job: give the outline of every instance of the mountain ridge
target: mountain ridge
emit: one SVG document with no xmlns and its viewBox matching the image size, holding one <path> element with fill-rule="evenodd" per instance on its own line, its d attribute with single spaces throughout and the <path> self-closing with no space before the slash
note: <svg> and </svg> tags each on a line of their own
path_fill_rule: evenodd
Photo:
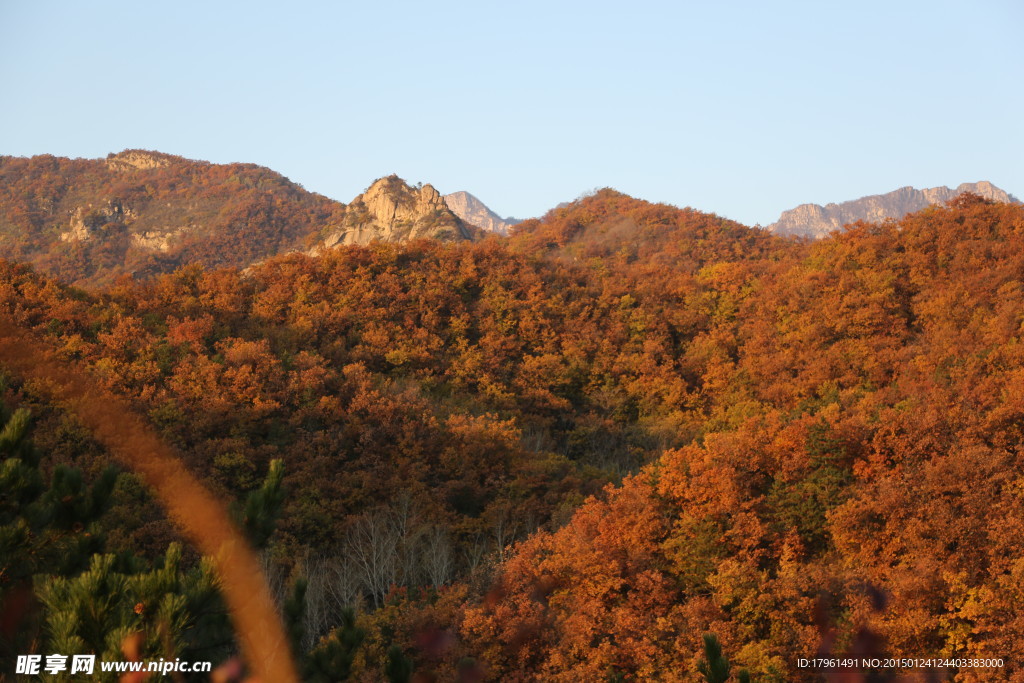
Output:
<svg viewBox="0 0 1024 683">
<path fill-rule="evenodd" d="M 376 180 L 347 204 L 309 191 L 273 170 L 251 163 L 217 164 L 150 150 L 128 149 L 100 159 L 73 159 L 44 155 L 29 157 L 0 156 L 0 255 L 27 263 L 68 283 L 86 286 L 108 285 L 123 274 L 146 278 L 194 262 L 209 268 L 233 267 L 243 269 L 276 255 L 292 252 L 315 254 L 340 246 L 427 239 L 449 242 L 472 241 L 492 233 L 544 251 L 543 243 L 557 244 L 567 256 L 606 254 L 610 245 L 659 260 L 656 247 L 665 234 L 613 216 L 581 230 L 591 219 L 585 216 L 556 221 L 551 224 L 502 218 L 467 190 L 441 195 L 431 184 L 411 186 L 395 174 Z M 910 187 L 837 204 L 805 204 L 786 212 L 768 230 L 778 236 L 797 235 L 818 238 L 858 220 L 878 222 L 900 217 L 968 191 L 994 201 L 1017 202 L 1016 198 L 987 181 L 919 190 Z M 613 191 L 605 199 L 614 203 L 626 201 Z M 556 217 L 575 203 L 551 210 Z M 630 208 L 626 213 L 656 210 Z"/>
<path fill-rule="evenodd" d="M 983 180 L 975 183 L 963 183 L 954 189 L 944 186 L 921 189 L 905 186 L 887 193 L 865 196 L 858 199 L 823 205 L 808 203 L 783 212 L 777 221 L 767 226 L 768 231 L 781 235 L 809 237 L 817 239 L 859 220 L 879 222 L 889 219 L 897 219 L 931 205 L 945 203 L 966 192 L 976 194 L 986 199 L 1007 203 L 1020 203 L 1017 198 L 988 181 Z"/>
<path fill-rule="evenodd" d="M 0 255 L 29 264 L 72 285 L 106 286 L 124 274 L 147 278 L 194 262 L 209 268 L 245 268 L 281 253 L 316 251 L 348 244 L 403 241 L 424 238 L 446 241 L 476 240 L 485 233 L 452 213 L 438 191 L 428 184 L 412 187 L 396 176 L 378 179 L 348 204 L 312 192 L 269 168 L 249 163 L 217 164 L 150 150 L 129 149 L 97 159 L 74 159 L 43 154 L 31 157 L 0 156 Z"/>
</svg>

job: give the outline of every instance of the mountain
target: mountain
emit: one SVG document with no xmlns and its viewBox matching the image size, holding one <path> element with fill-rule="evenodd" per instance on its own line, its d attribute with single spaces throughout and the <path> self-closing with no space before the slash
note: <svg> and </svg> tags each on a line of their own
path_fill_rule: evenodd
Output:
<svg viewBox="0 0 1024 683">
<path fill-rule="evenodd" d="M 0 257 L 31 263 L 40 271 L 77 285 L 105 285 L 124 274 L 146 276 L 171 271 L 186 263 L 199 263 L 209 267 L 243 267 L 269 256 L 306 246 L 308 237 L 327 225 L 343 220 L 345 205 L 306 190 L 274 171 L 252 164 L 214 164 L 151 151 L 128 150 L 102 159 L 70 159 L 45 155 L 28 158 L 0 157 Z"/>
<path fill-rule="evenodd" d="M 444 241 L 472 240 L 480 235 L 452 211 L 435 188 L 428 184 L 413 188 L 395 174 L 377 180 L 363 193 L 354 198 L 347 208 L 341 222 L 328 228 L 321 244 L 313 248 L 314 252 L 340 245 L 365 244 L 374 241 L 401 242 L 413 239 L 428 238 Z"/>
<path fill-rule="evenodd" d="M 506 235 L 512 226 L 520 222 L 513 218 L 502 218 L 488 207 L 475 196 L 465 191 L 461 191 L 444 195 L 443 198 L 451 210 L 465 222 L 479 227 L 488 232 Z"/>
<path fill-rule="evenodd" d="M 838 204 L 830 203 L 825 206 L 814 204 L 805 204 L 782 213 L 778 221 L 767 227 L 776 234 L 821 238 L 845 225 L 860 220 L 878 222 L 888 219 L 897 219 L 931 205 L 944 203 L 965 192 L 969 192 L 997 202 L 1020 203 L 1015 197 L 987 181 L 975 183 L 964 183 L 953 189 L 944 186 L 920 190 L 908 186 L 885 194 L 868 196 Z"/>
<path fill-rule="evenodd" d="M 44 155 L 28 158 L 0 156 L 0 257 L 31 263 L 38 271 L 80 286 L 106 286 L 125 273 L 146 278 L 194 262 L 210 268 L 229 267 L 243 268 L 277 254 L 378 240 L 389 242 L 425 237 L 446 241 L 472 239 L 483 234 L 454 215 L 438 192 L 429 185 L 413 188 L 395 176 L 378 180 L 348 205 L 308 191 L 273 170 L 252 164 L 215 164 L 152 151 L 128 150 L 100 159 L 71 159 Z"/>
</svg>

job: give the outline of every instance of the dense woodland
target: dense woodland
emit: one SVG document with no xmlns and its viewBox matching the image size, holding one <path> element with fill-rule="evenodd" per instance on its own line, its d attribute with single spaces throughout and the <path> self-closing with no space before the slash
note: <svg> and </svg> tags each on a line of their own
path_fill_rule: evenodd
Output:
<svg viewBox="0 0 1024 683">
<path fill-rule="evenodd" d="M 1024 637 L 1024 209 L 969 196 L 884 224 L 859 224 L 818 243 L 787 240 L 694 210 L 651 204 L 606 189 L 518 227 L 510 238 L 447 244 L 426 241 L 277 256 L 243 271 L 193 263 L 151 277 L 71 272 L 64 282 L 110 282 L 83 290 L 13 261 L 0 262 L 0 308 L 66 359 L 88 366 L 97 382 L 128 398 L 213 490 L 236 503 L 239 522 L 262 552 L 306 680 L 708 680 L 703 635 L 714 633 L 729 661 L 755 681 L 820 680 L 795 662 L 814 653 L 1005 658 L 1005 669 L 945 671 L 957 681 L 1024 680 L 1024 666 L 1014 658 Z M 103 653 L 138 631 L 150 653 L 169 658 L 207 648 L 220 660 L 232 654 L 231 635 L 209 566 L 186 546 L 133 473 L 117 467 L 77 419 L 46 399 L 45 388 L 9 373 L 4 384 L 0 456 L 8 495 L 0 501 L 0 597 L 19 621 L 4 625 L 4 652 L 49 651 L 55 642 Z M 112 585 L 130 586 L 100 624 L 72 606 L 111 594 Z M 5 232 L 4 253 L 27 259 L 33 242 L 27 229 L 16 250 Z M 331 208 L 311 206 L 301 220 L 320 221 Z M 2 172 L 43 180 L 7 160 Z"/>
</svg>

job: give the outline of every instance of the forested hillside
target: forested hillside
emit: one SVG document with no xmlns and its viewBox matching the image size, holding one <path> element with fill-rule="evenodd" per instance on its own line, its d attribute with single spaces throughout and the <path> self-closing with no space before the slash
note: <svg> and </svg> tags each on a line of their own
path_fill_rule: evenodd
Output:
<svg viewBox="0 0 1024 683">
<path fill-rule="evenodd" d="M 1022 477 L 1024 284 L 1024 210 L 964 196 L 950 208 L 933 208 L 887 225 L 863 225 L 757 272 L 718 265 L 708 271 L 706 294 L 713 302 L 706 328 L 690 342 L 689 353 L 701 357 L 695 384 L 703 420 L 691 442 L 668 451 L 621 486 L 587 502 L 563 529 L 535 534 L 497 569 L 495 581 L 483 599 L 471 597 L 457 611 L 462 651 L 482 658 L 488 673 L 504 680 L 676 680 L 695 670 L 702 654 L 699 633 L 717 633 L 729 658 L 759 680 L 817 680 L 817 674 L 796 669 L 796 657 L 818 655 L 977 658 L 1010 657 L 1024 640 L 1020 606 L 1024 594 Z M 1022 680 L 1020 665 L 1007 659 L 1010 668 L 937 672 L 961 680 Z"/>
<path fill-rule="evenodd" d="M 38 269 L 67 282 L 88 285 L 110 284 L 122 273 L 146 277 L 194 262 L 211 267 L 244 267 L 262 258 L 303 246 L 310 234 L 339 219 L 345 205 L 309 192 L 271 170 L 251 164 L 212 164 L 154 152 L 130 150 L 99 160 L 39 156 L 28 158 L 0 157 L 0 252 L 7 258 L 31 263 Z"/>
<path fill-rule="evenodd" d="M 1024 209 L 968 196 L 884 225 L 865 224 L 813 244 L 790 241 L 697 211 L 647 203 L 606 189 L 516 228 L 508 239 L 345 246 L 319 254 L 274 256 L 242 273 L 190 264 L 169 273 L 80 290 L 12 262 L 0 267 L 1 310 L 68 359 L 85 364 L 103 385 L 130 399 L 199 476 L 226 498 L 245 502 L 283 470 L 280 514 L 264 539 L 268 568 L 284 595 L 304 576 L 304 608 L 284 608 L 304 629 L 295 639 L 299 653 L 317 650 L 340 668 L 309 680 L 394 678 L 405 666 L 440 680 L 593 680 L 695 680 L 703 633 L 717 634 L 729 659 L 759 680 L 816 680 L 795 662 L 816 652 L 1008 657 L 1021 639 L 1021 443 L 1024 408 L 1020 338 L 1024 315 Z M 3 403 L 32 410 L 42 469 L 74 465 L 91 481 L 100 476 L 108 457 L 74 418 L 46 401 L 44 388 L 11 375 Z M 107 550 L 135 553 L 144 562 L 197 564 L 166 549 L 178 537 L 132 475 L 121 473 L 101 519 Z M 314 197 L 299 202 L 311 223 L 329 219 L 332 208 Z M 68 280 L 107 281 L 112 269 Z M 348 655 L 326 656 L 344 640 Z"/>
</svg>

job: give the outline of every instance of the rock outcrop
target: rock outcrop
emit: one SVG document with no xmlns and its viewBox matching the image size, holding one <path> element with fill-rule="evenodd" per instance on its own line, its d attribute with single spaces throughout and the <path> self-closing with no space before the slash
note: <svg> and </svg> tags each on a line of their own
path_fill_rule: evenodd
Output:
<svg viewBox="0 0 1024 683">
<path fill-rule="evenodd" d="M 163 252 L 165 253 L 173 250 L 176 241 L 182 236 L 188 233 L 192 227 L 188 226 L 183 226 L 178 228 L 159 231 L 148 231 L 132 234 L 131 239 L 132 245 L 140 249 Z"/>
<path fill-rule="evenodd" d="M 170 155 L 142 150 L 126 150 L 120 153 L 108 155 L 105 163 L 110 170 L 119 171 L 134 169 L 150 169 L 166 167 L 174 160 L 182 158 Z"/>
<path fill-rule="evenodd" d="M 494 212 L 476 197 L 465 190 L 442 196 L 450 210 L 465 222 L 478 227 L 486 231 L 502 235 L 507 235 L 511 227 L 520 221 L 512 218 L 503 218 Z"/>
<path fill-rule="evenodd" d="M 113 224 L 126 225 L 136 218 L 136 213 L 130 208 L 123 205 L 120 200 L 108 200 L 103 207 L 96 208 L 90 203 L 85 206 L 79 206 L 71 214 L 68 230 L 63 232 L 59 235 L 61 242 L 82 242 L 91 239 L 102 226 Z"/>
<path fill-rule="evenodd" d="M 767 228 L 778 234 L 820 238 L 851 223 L 861 220 L 877 222 L 889 219 L 897 219 L 933 204 L 943 203 L 965 192 L 973 193 L 994 201 L 1010 203 L 1020 203 L 1015 197 L 986 181 L 975 183 L 964 183 L 953 189 L 944 186 L 919 190 L 912 187 L 905 187 L 886 194 L 868 196 L 855 200 L 824 205 L 805 204 L 782 213 L 778 221 Z"/>
<path fill-rule="evenodd" d="M 331 226 L 322 243 L 313 249 L 314 254 L 324 248 L 354 244 L 367 244 L 374 241 L 399 242 L 422 238 L 450 241 L 472 240 L 475 236 L 473 229 L 452 212 L 438 191 L 430 185 L 411 187 L 395 174 L 375 181 L 364 193 L 354 198 L 347 207 L 341 225 Z"/>
</svg>

